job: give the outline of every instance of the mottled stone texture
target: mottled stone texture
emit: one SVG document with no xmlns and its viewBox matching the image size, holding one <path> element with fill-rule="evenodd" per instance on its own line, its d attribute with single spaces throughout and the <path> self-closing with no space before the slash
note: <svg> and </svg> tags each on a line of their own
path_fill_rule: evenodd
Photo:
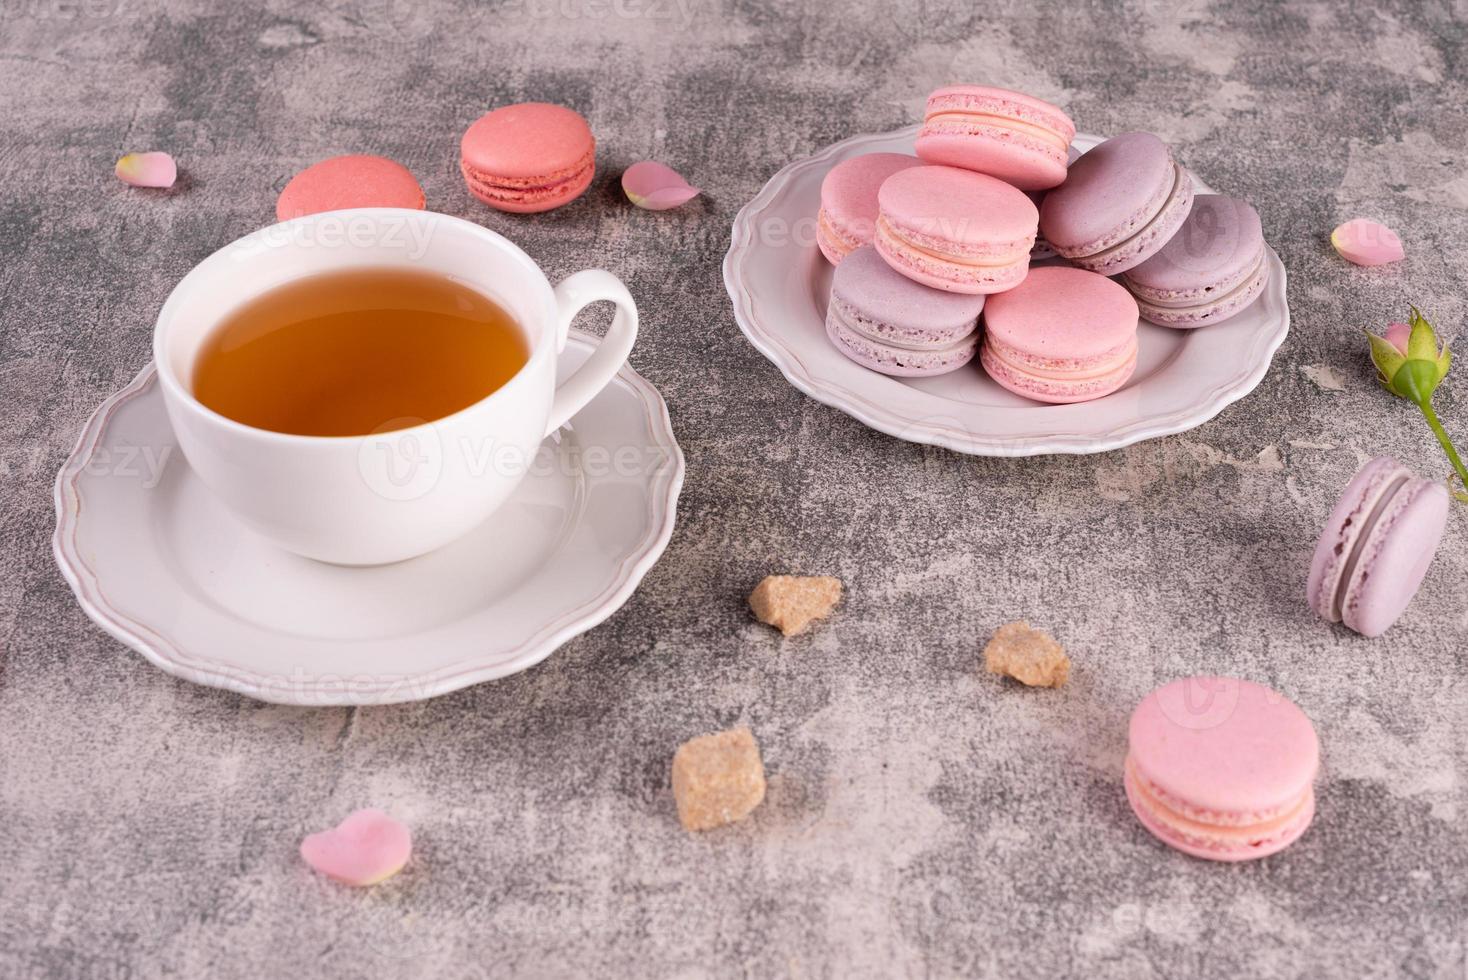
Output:
<svg viewBox="0 0 1468 980">
<path fill-rule="evenodd" d="M 737 976 L 1464 977 L 1468 933 L 1468 508 L 1455 508 L 1444 547 L 1411 611 L 1387 637 L 1371 643 L 1314 620 L 1301 595 L 1314 533 L 1360 459 L 1387 450 L 1425 472 L 1445 471 L 1427 429 L 1375 386 L 1360 334 L 1417 304 L 1452 333 L 1468 312 L 1468 4 L 1460 0 L 1385 5 L 931 0 L 834 4 L 762 0 L 526 0 L 481 8 L 445 0 L 228 3 L 199 0 L 0 0 L 0 540 L 0 977 Z M 171 285 L 209 251 L 271 220 L 276 193 L 299 167 L 340 151 L 397 156 L 423 179 L 430 207 L 481 221 L 522 243 L 555 278 L 597 264 L 624 275 L 645 311 L 634 365 L 664 392 L 689 463 L 677 529 L 665 556 L 624 610 L 529 673 L 426 703 L 356 710 L 281 709 L 170 679 L 90 625 L 52 565 L 51 479 L 90 410 L 148 363 L 151 320 Z M 1060 102 L 1088 133 L 1154 129 L 1218 189 L 1253 200 L 1290 274 L 1293 331 L 1259 390 L 1198 430 L 1101 456 L 984 460 L 895 441 L 793 391 L 735 328 L 719 273 L 733 215 L 778 167 L 838 139 L 912 122 L 929 87 L 955 80 L 1008 84 Z M 1200 670 L 1233 673 L 1279 688 L 1313 716 L 1325 748 L 1317 825 L 1287 853 L 1252 866 L 1216 867 L 1166 851 L 1134 822 L 1120 787 L 1127 713 L 1154 684 Z M 454 158 L 460 130 L 487 107 L 527 98 L 565 102 L 587 115 L 601 143 L 597 182 L 575 205 L 540 217 L 491 214 L 463 190 Z M 770 772 L 768 800 L 744 823 L 696 837 L 679 828 L 668 780 L 671 752 L 689 736 L 744 724 L 754 729 Z M 295 854 L 300 837 L 370 804 L 410 822 L 418 847 L 404 874 L 364 893 L 313 876 Z M 770 571 L 839 575 L 849 587 L 840 615 L 788 641 L 750 618 L 745 596 Z M 1019 617 L 1055 634 L 1076 664 L 1068 687 L 1030 692 L 983 673 L 979 650 L 996 626 Z M 678 211 L 651 214 L 624 206 L 615 175 L 643 157 L 670 163 L 708 193 Z M 1371 272 L 1344 265 L 1326 244 L 1331 227 L 1358 214 L 1388 221 L 1408 244 L 1407 263 Z M 111 175 L 120 152 L 156 148 L 176 154 L 184 174 L 173 194 L 127 189 Z M 1468 440 L 1468 364 L 1438 395 L 1448 422 Z"/>
</svg>

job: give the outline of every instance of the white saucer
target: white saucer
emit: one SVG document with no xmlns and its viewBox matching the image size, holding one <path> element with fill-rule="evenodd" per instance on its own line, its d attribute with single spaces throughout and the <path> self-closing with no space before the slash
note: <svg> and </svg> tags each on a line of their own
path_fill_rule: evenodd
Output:
<svg viewBox="0 0 1468 980">
<path fill-rule="evenodd" d="M 827 339 L 824 323 L 832 269 L 819 252 L 814 233 L 822 178 L 839 161 L 871 152 L 913 152 L 918 125 L 890 133 L 858 136 L 833 145 L 778 172 L 736 218 L 723 270 L 738 324 L 750 341 L 801 391 L 883 432 L 908 441 L 935 444 L 965 453 L 1000 456 L 1099 452 L 1190 429 L 1208 420 L 1258 386 L 1289 329 L 1285 270 L 1274 250 L 1266 249 L 1271 272 L 1264 294 L 1247 309 L 1226 322 L 1191 331 L 1178 331 L 1141 321 L 1138 370 L 1124 388 L 1104 398 L 1074 405 L 1043 405 L 1009 393 L 990 380 L 977 363 L 936 379 L 896 379 L 869 370 L 842 356 Z M 1084 151 L 1102 141 L 1099 136 L 1077 135 L 1073 148 Z M 1198 193 L 1213 192 L 1195 177 Z"/>
<path fill-rule="evenodd" d="M 670 539 L 685 466 L 661 396 L 629 367 L 539 451 L 535 466 L 507 504 L 467 537 L 430 555 L 389 566 L 353 568 L 322 564 L 281 551 L 239 524 L 209 495 L 178 450 L 151 367 L 97 410 L 57 479 L 54 555 L 84 609 L 101 627 L 172 675 L 272 702 L 301 705 L 379 704 L 423 699 L 517 672 L 540 662 L 562 643 L 598 624 L 623 605 Z M 599 340 L 574 330 L 558 368 L 564 377 L 588 356 Z"/>
</svg>

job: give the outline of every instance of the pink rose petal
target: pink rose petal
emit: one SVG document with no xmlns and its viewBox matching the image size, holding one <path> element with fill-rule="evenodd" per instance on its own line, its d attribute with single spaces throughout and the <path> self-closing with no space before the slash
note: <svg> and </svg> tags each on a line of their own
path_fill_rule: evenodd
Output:
<svg viewBox="0 0 1468 980">
<path fill-rule="evenodd" d="M 163 188 L 171 187 L 176 182 L 177 170 L 175 162 L 171 156 L 164 152 L 155 151 L 140 153 L 128 154 L 119 159 L 115 168 L 116 176 L 129 185 L 140 187 Z"/>
<path fill-rule="evenodd" d="M 300 845 L 301 857 L 315 870 L 343 883 L 354 886 L 366 886 L 376 884 L 396 874 L 405 865 L 411 854 L 411 835 L 409 829 L 380 810 L 368 808 L 359 810 L 349 815 L 335 828 L 307 836 Z"/>
<path fill-rule="evenodd" d="M 650 210 L 666 210 L 681 205 L 699 194 L 700 190 L 689 185 L 683 177 L 665 165 L 652 161 L 642 161 L 632 165 L 622 174 L 622 186 L 629 199 L 636 206 Z"/>
<path fill-rule="evenodd" d="M 1378 222 L 1357 218 L 1340 225 L 1331 234 L 1332 245 L 1343 258 L 1355 264 L 1365 266 L 1375 266 L 1402 260 L 1405 254 L 1401 241 L 1395 232 Z"/>
<path fill-rule="evenodd" d="M 1398 322 L 1392 322 L 1382 336 L 1397 349 L 1403 356 L 1407 354 L 1411 328 L 1409 324 Z"/>
</svg>

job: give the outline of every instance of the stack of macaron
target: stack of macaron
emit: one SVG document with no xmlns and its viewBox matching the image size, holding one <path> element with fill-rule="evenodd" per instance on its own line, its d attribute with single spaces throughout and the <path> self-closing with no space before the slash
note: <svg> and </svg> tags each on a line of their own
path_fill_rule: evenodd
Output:
<svg viewBox="0 0 1468 980">
<path fill-rule="evenodd" d="M 934 375 L 960 369 L 976 356 L 997 384 L 1038 402 L 1069 403 L 1102 397 L 1125 385 L 1136 368 L 1138 318 L 1173 328 L 1192 328 L 1227 320 L 1262 293 L 1269 272 L 1259 217 L 1247 203 L 1219 195 L 1195 195 L 1192 177 L 1157 136 L 1140 132 L 1121 134 L 1078 156 L 1071 146 L 1076 128 L 1063 109 L 1027 95 L 989 86 L 955 85 L 931 93 L 913 155 L 881 152 L 847 159 L 828 172 L 822 184 L 816 236 L 823 255 L 836 267 L 826 329 L 838 350 L 875 371 L 902 377 Z M 984 298 L 981 338 L 958 327 L 968 311 L 928 293 Z M 893 273 L 920 287 L 898 290 Z M 1052 267 L 1031 270 L 1031 261 L 1053 260 Z"/>
</svg>

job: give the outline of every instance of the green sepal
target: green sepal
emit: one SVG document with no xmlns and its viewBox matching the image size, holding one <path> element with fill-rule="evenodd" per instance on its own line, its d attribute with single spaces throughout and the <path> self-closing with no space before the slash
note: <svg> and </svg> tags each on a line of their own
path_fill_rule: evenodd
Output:
<svg viewBox="0 0 1468 980">
<path fill-rule="evenodd" d="M 1407 359 L 1393 375 L 1388 386 L 1393 392 L 1421 406 L 1428 404 L 1440 378 L 1437 372 L 1437 362 L 1433 360 Z"/>
<path fill-rule="evenodd" d="M 1406 356 L 1409 359 L 1427 360 L 1436 362 L 1440 353 L 1435 332 L 1432 326 L 1414 305 L 1411 310 L 1410 321 L 1411 329 Z"/>
<path fill-rule="evenodd" d="M 1372 361 L 1378 369 L 1383 383 L 1389 387 L 1398 370 L 1406 363 L 1406 357 L 1400 353 L 1397 348 L 1384 338 L 1368 332 L 1367 336 L 1370 344 Z"/>
</svg>

